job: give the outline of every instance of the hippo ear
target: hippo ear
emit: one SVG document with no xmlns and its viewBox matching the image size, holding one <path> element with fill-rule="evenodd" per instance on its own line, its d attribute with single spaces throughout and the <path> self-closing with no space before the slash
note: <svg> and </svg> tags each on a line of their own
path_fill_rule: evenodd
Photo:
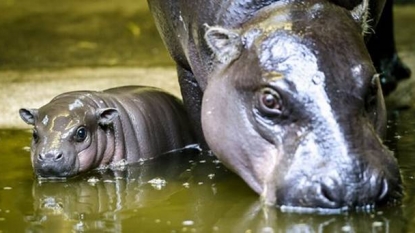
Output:
<svg viewBox="0 0 415 233">
<path fill-rule="evenodd" d="M 26 123 L 30 125 L 35 125 L 35 121 L 38 115 L 38 109 L 28 109 L 22 108 L 19 110 L 19 114 L 22 120 Z"/>
<path fill-rule="evenodd" d="M 224 63 L 229 62 L 239 57 L 240 53 L 241 53 L 243 44 L 240 35 L 234 31 L 225 29 L 220 27 L 212 27 L 205 25 L 207 29 L 205 35 L 205 39 L 209 47 L 213 52 L 219 62 Z"/>
<path fill-rule="evenodd" d="M 113 108 L 102 108 L 97 110 L 98 124 L 103 126 L 107 126 L 113 123 L 113 121 L 117 118 L 119 114 L 117 109 Z"/>
<path fill-rule="evenodd" d="M 360 4 L 355 7 L 351 12 L 352 17 L 359 23 L 361 24 L 362 28 L 362 34 L 366 34 L 368 32 L 369 28 L 368 20 L 369 16 L 369 0 L 363 0 Z"/>
</svg>

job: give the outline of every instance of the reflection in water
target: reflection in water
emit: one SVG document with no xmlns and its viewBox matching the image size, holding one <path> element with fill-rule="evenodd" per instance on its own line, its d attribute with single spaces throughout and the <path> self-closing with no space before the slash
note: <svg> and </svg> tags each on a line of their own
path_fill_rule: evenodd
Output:
<svg viewBox="0 0 415 233">
<path fill-rule="evenodd" d="M 105 232 L 415 232 L 415 214 L 414 210 L 415 182 L 414 184 L 415 158 L 412 154 L 415 149 L 415 122 L 413 122 L 413 111 L 398 113 L 390 124 L 391 134 L 387 143 L 395 150 L 401 166 L 406 195 L 403 207 L 391 207 L 379 208 L 369 213 L 356 212 L 331 215 L 284 213 L 276 208 L 262 206 L 256 194 L 238 177 L 224 168 L 215 158 L 194 150 L 188 150 L 143 163 L 129 166 L 123 170 L 113 171 L 94 171 L 72 179 L 54 181 L 33 179 L 29 153 L 25 148 L 30 142 L 30 132 L 11 130 L 0 130 L 0 139 L 1 172 L 0 181 L 0 232 L 38 232 L 81 232 L 86 231 Z"/>
<path fill-rule="evenodd" d="M 125 231 L 152 232 L 156 231 L 165 232 L 402 232 L 403 223 L 400 208 L 390 208 L 369 213 L 347 213 L 336 215 L 324 215 L 289 213 L 283 213 L 275 208 L 262 206 L 256 195 L 237 177 L 228 171 L 211 156 L 193 151 L 185 151 L 141 164 L 131 166 L 119 171 L 95 171 L 77 178 L 64 181 L 33 181 L 33 215 L 25 217 L 28 224 L 26 231 L 32 232 L 41 229 L 61 229 L 65 231 L 103 231 L 118 232 Z"/>
</svg>

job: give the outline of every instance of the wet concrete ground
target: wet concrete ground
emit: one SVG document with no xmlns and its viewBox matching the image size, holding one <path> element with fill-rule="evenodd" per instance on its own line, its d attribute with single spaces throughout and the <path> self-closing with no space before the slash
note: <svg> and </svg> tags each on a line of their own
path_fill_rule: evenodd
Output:
<svg viewBox="0 0 415 233">
<path fill-rule="evenodd" d="M 163 88 L 179 96 L 179 90 L 173 64 L 162 44 L 154 25 L 145 0 L 98 1 L 94 0 L 78 0 L 61 2 L 44 0 L 6 0 L 0 2 L 0 39 L 0 128 L 26 128 L 16 113 L 20 107 L 39 107 L 47 102 L 54 96 L 62 92 L 83 89 L 99 90 L 120 85 L 151 85 Z M 395 9 L 395 25 L 397 46 L 401 57 L 415 72 L 415 10 L 415 5 L 398 5 Z M 412 78 L 401 83 L 398 91 L 389 97 L 388 102 L 391 106 L 414 105 L 414 96 L 413 91 L 415 83 Z"/>
<path fill-rule="evenodd" d="M 61 2 L 42 0 L 26 0 L 20 1 L 9 0 L 0 2 L 0 38 L 0 113 L 0 128 L 21 128 L 27 126 L 20 121 L 17 112 L 20 107 L 39 107 L 61 92 L 83 89 L 100 90 L 111 87 L 125 85 L 149 85 L 161 87 L 179 96 L 179 91 L 176 77 L 172 62 L 164 48 L 147 7 L 147 3 L 143 0 L 135 1 L 130 0 L 114 1 L 82 1 L 78 0 Z"/>
</svg>

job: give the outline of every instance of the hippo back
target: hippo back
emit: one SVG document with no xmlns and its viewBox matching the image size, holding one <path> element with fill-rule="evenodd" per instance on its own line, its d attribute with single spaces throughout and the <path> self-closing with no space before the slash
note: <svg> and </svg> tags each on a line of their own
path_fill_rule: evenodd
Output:
<svg viewBox="0 0 415 233">
<path fill-rule="evenodd" d="M 228 29 L 240 30 L 248 26 L 250 20 L 263 13 L 257 13 L 271 5 L 276 5 L 301 4 L 302 1 L 260 0 L 195 0 L 191 1 L 175 0 L 148 0 L 148 4 L 153 15 L 157 28 L 166 47 L 178 66 L 192 72 L 195 76 L 197 82 L 201 89 L 205 89 L 209 75 L 214 71 L 214 56 L 208 46 L 205 39 L 205 34 L 210 26 L 218 26 Z M 369 1 L 369 14 L 371 18 L 368 22 L 370 27 L 374 27 L 379 19 L 385 0 Z M 363 0 L 326 0 L 342 8 L 349 10 L 353 9 L 363 2 Z"/>
</svg>

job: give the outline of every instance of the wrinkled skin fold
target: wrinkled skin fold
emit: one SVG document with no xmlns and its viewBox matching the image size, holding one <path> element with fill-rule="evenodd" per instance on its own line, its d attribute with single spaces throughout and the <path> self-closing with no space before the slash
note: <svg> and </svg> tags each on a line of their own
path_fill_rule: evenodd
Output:
<svg viewBox="0 0 415 233">
<path fill-rule="evenodd" d="M 365 43 L 365 35 L 368 20 L 376 20 L 378 12 L 369 12 L 369 5 L 380 10 L 384 4 L 380 1 L 375 4 L 365 1 L 301 1 L 295 0 L 277 1 L 166 1 L 148 0 L 159 30 L 166 45 L 177 64 L 184 102 L 196 125 L 201 125 L 204 137 L 209 147 L 222 162 L 245 180 L 248 185 L 259 194 L 264 202 L 271 205 L 323 208 L 359 207 L 395 203 L 401 198 L 401 179 L 397 163 L 392 153 L 383 144 L 381 138 L 385 134 L 386 114 L 379 75 L 374 67 Z"/>
</svg>

